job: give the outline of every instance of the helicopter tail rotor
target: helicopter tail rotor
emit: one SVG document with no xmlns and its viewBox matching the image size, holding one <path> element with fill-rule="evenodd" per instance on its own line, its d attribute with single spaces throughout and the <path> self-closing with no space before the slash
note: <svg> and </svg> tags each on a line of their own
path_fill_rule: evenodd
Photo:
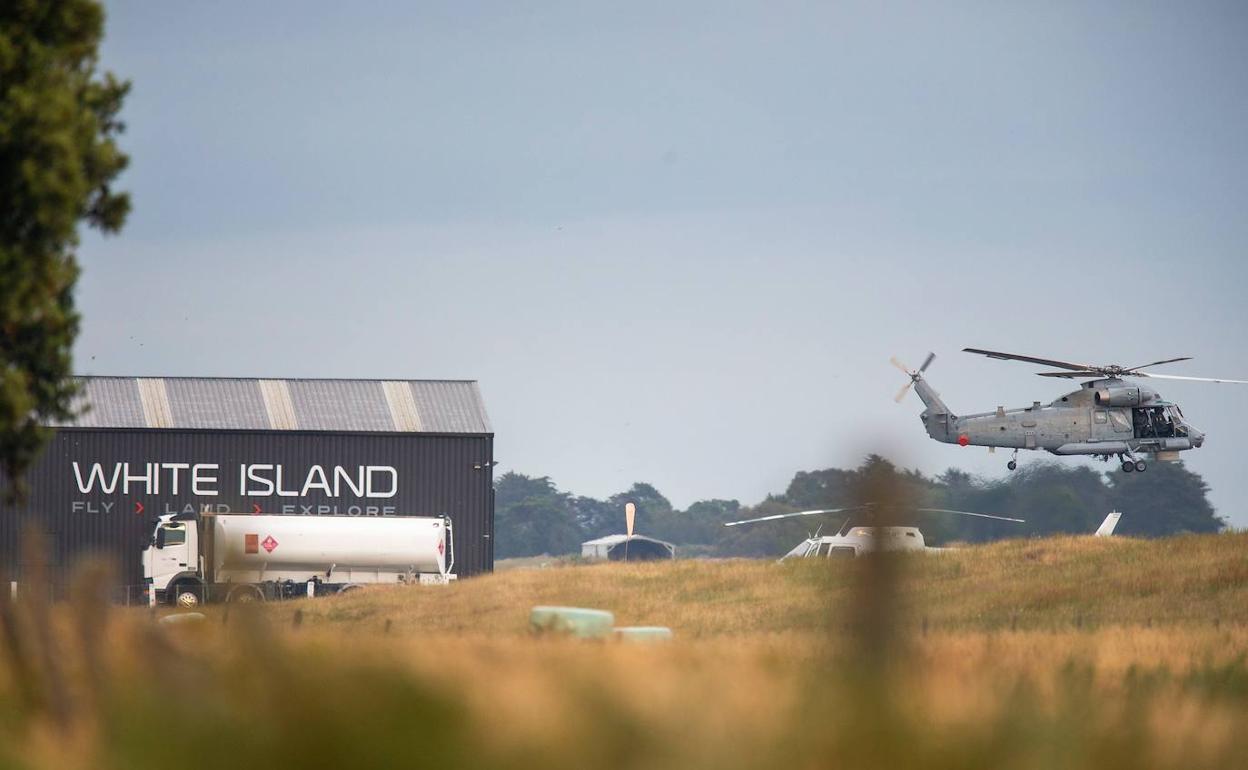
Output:
<svg viewBox="0 0 1248 770">
<path fill-rule="evenodd" d="M 909 370 L 904 364 L 895 357 L 890 357 L 890 363 L 907 375 L 911 379 L 898 392 L 894 398 L 895 402 L 900 403 L 905 397 L 914 384 L 932 363 L 935 357 L 934 352 L 930 352 L 918 370 L 913 371 Z"/>
</svg>

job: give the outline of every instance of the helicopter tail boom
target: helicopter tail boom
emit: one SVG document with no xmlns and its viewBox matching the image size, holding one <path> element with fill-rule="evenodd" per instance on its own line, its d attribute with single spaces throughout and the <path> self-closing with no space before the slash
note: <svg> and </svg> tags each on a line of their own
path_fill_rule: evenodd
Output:
<svg viewBox="0 0 1248 770">
<path fill-rule="evenodd" d="M 929 353 L 922 366 L 918 369 L 912 371 L 895 358 L 891 358 L 891 363 L 906 374 L 911 379 L 897 395 L 895 400 L 900 402 L 912 387 L 926 408 L 920 416 L 929 435 L 934 439 L 944 442 L 952 441 L 951 424 L 953 420 L 952 413 L 939 395 L 924 378 L 923 374 L 935 357 L 933 353 Z"/>
<path fill-rule="evenodd" d="M 939 395 L 921 375 L 918 375 L 914 381 L 914 388 L 916 393 L 927 409 L 924 411 L 934 414 L 951 414 L 951 412 L 945 403 L 941 399 Z"/>
</svg>

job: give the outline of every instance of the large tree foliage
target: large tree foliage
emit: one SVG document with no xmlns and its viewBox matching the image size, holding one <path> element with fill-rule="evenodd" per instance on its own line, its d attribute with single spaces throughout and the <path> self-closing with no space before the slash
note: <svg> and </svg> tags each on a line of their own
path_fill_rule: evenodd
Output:
<svg viewBox="0 0 1248 770">
<path fill-rule="evenodd" d="M 505 473 L 495 483 L 495 543 L 496 555 L 501 558 L 570 553 L 579 549 L 581 537 L 568 494 L 559 491 L 548 477 L 533 478 L 514 473 Z"/>
<path fill-rule="evenodd" d="M 129 198 L 110 187 L 127 162 L 114 141 L 122 126 L 117 117 L 129 85 L 97 72 L 97 51 L 103 29 L 103 9 L 94 0 L 8 0 L 0 5 L 0 469 L 13 482 L 9 494 L 20 490 L 22 475 L 48 438 L 40 422 L 70 418 L 73 393 L 71 349 L 79 325 L 72 294 L 78 271 L 74 255 L 79 221 L 109 233 L 119 231 L 129 210 Z"/>
<path fill-rule="evenodd" d="M 1217 515 L 1207 499 L 1208 486 L 1200 476 L 1190 471 L 1181 463 L 1152 463 L 1145 474 L 1108 473 L 1109 487 L 1108 498 L 1113 508 L 1130 514 L 1123 517 L 1117 530 L 1123 534 L 1158 536 L 1181 532 L 1215 532 L 1225 524 Z"/>
</svg>

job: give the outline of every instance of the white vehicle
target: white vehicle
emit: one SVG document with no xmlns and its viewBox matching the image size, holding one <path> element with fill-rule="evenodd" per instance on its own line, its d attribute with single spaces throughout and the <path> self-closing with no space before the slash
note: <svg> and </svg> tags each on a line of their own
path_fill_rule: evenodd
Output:
<svg viewBox="0 0 1248 770">
<path fill-rule="evenodd" d="M 198 516 L 162 515 L 142 556 L 144 575 L 152 602 L 194 606 L 206 601 L 258 601 L 267 599 L 327 595 L 370 584 L 443 583 L 455 579 L 452 525 L 447 517 L 403 517 L 365 518 L 322 516 L 222 514 L 204 513 Z"/>
<path fill-rule="evenodd" d="M 781 561 L 792 558 L 822 558 L 854 557 L 864 552 L 876 550 L 897 551 L 937 551 L 946 549 L 928 547 L 920 530 L 914 527 L 888 526 L 877 527 L 857 526 L 835 535 L 810 537 L 781 557 Z"/>
<path fill-rule="evenodd" d="M 867 551 L 877 550 L 894 551 L 940 551 L 949 549 L 927 546 L 920 529 L 909 526 L 852 526 L 852 516 L 842 524 L 836 535 L 812 535 L 783 556 L 780 561 L 792 558 L 824 558 L 853 557 Z M 834 509 L 822 509 L 779 514 L 726 523 L 728 527 L 790 518 L 861 511 L 872 507 L 875 503 L 865 503 L 860 505 Z M 916 512 L 949 514 L 1017 523 L 1025 523 L 1023 519 L 948 509 L 919 507 L 911 509 Z"/>
</svg>

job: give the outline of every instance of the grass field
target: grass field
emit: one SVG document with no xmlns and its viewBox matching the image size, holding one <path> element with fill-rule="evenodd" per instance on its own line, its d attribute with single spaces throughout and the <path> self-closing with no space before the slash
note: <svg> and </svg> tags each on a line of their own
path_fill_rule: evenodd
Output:
<svg viewBox="0 0 1248 770">
<path fill-rule="evenodd" d="M 1066 538 L 1005 542 L 953 552 L 840 562 L 779 564 L 736 560 L 518 568 L 444 587 L 374 589 L 340 597 L 273 604 L 251 611 L 213 606 L 202 624 L 157 625 L 145 611 L 103 609 L 84 589 L 71 607 L 5 606 L 0 677 L 0 767 L 348 767 L 969 767 L 1248 767 L 1248 534 L 1157 540 Z M 538 603 L 610 608 L 620 624 L 668 625 L 677 635 L 672 643 L 643 645 L 532 636 L 527 627 L 528 609 Z"/>
</svg>

